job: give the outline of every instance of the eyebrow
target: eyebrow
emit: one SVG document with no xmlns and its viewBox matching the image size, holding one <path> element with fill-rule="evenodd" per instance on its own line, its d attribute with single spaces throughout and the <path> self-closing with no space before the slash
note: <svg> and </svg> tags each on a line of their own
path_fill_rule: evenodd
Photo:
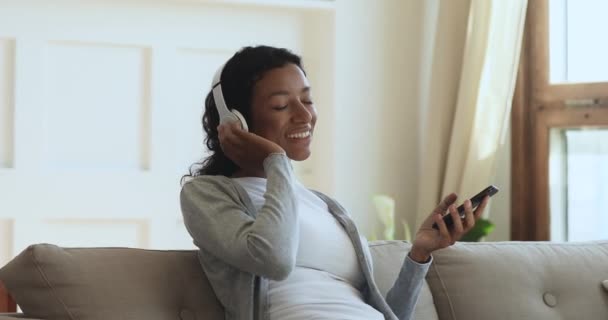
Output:
<svg viewBox="0 0 608 320">
<path fill-rule="evenodd" d="M 285 95 L 289 95 L 289 91 L 283 90 L 279 90 L 281 91 L 275 91 L 268 95 L 267 99 L 269 99 L 275 96 Z M 301 93 L 306 93 L 310 91 L 310 86 L 309 86 L 302 88 Z"/>
</svg>

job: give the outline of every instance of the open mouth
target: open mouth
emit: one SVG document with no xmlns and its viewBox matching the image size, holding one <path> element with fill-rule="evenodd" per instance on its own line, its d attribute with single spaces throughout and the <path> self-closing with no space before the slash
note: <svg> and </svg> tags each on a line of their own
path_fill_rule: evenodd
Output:
<svg viewBox="0 0 608 320">
<path fill-rule="evenodd" d="M 292 139 L 303 139 L 307 138 L 311 136 L 311 132 L 312 131 L 308 130 L 307 131 L 296 133 L 288 135 L 287 134 L 287 138 Z"/>
</svg>

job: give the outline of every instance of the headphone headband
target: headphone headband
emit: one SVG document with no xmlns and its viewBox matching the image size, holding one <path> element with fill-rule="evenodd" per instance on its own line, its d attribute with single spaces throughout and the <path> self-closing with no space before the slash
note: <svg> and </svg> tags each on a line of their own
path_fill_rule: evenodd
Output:
<svg viewBox="0 0 608 320">
<path fill-rule="evenodd" d="M 233 122 L 239 122 L 243 130 L 248 131 L 248 126 L 242 114 L 237 110 L 229 110 L 225 101 L 221 84 L 221 77 L 223 69 L 225 64 L 217 70 L 213 78 L 212 85 L 212 91 L 215 104 L 219 114 L 220 119 L 220 123 Z"/>
<path fill-rule="evenodd" d="M 223 93 L 221 86 L 221 75 L 225 64 L 220 66 L 220 67 L 216 72 L 213 79 L 212 84 L 212 91 L 215 103 L 221 118 L 229 117 L 231 113 L 228 109 L 224 98 Z"/>
</svg>

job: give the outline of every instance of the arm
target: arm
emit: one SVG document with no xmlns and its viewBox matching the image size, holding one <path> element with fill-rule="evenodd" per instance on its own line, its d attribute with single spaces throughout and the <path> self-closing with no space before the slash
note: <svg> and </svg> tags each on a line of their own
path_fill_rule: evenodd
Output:
<svg viewBox="0 0 608 320">
<path fill-rule="evenodd" d="M 432 262 L 432 258 L 425 263 L 419 263 L 413 260 L 408 253 L 405 259 L 399 274 L 393 286 L 387 293 L 386 301 L 397 317 L 402 320 L 411 319 L 415 308 L 416 303 L 425 279 L 428 269 Z"/>
<path fill-rule="evenodd" d="M 181 207 L 186 226 L 196 245 L 239 269 L 269 278 L 278 280 L 286 278 L 294 267 L 298 243 L 297 212 L 293 186 L 292 170 L 286 154 L 272 154 L 264 160 L 264 168 L 267 175 L 267 189 L 265 195 L 265 203 L 255 219 L 246 213 L 231 185 L 215 183 L 209 179 L 196 179 L 183 186 L 180 196 Z"/>
<path fill-rule="evenodd" d="M 406 257 L 399 275 L 393 287 L 387 294 L 387 302 L 395 314 L 402 320 L 410 320 L 425 277 L 432 260 L 431 252 L 442 249 L 452 245 L 474 226 L 475 222 L 481 215 L 490 198 L 485 198 L 480 206 L 473 212 L 470 200 L 464 202 L 466 220 L 462 222 L 455 206 L 456 194 L 449 194 L 422 224 L 416 235 L 411 251 Z M 454 221 L 454 228 L 448 229 L 443 220 L 442 216 L 445 211 L 450 212 Z M 439 230 L 432 228 L 433 221 L 438 224 Z"/>
</svg>

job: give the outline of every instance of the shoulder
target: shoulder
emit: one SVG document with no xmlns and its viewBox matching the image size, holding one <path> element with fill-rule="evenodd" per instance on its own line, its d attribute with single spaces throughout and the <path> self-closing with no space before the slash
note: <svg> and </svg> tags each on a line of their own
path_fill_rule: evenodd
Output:
<svg viewBox="0 0 608 320">
<path fill-rule="evenodd" d="M 197 201 L 216 201 L 222 199 L 231 200 L 235 200 L 239 198 L 237 190 L 231 178 L 219 175 L 215 176 L 207 175 L 193 177 L 183 184 L 180 194 L 180 200 L 182 203 L 196 200 Z"/>
<path fill-rule="evenodd" d="M 182 186 L 182 190 L 187 189 L 205 187 L 227 187 L 232 186 L 232 180 L 226 176 L 218 175 L 202 175 L 200 176 L 192 177 L 185 182 Z"/>
</svg>

